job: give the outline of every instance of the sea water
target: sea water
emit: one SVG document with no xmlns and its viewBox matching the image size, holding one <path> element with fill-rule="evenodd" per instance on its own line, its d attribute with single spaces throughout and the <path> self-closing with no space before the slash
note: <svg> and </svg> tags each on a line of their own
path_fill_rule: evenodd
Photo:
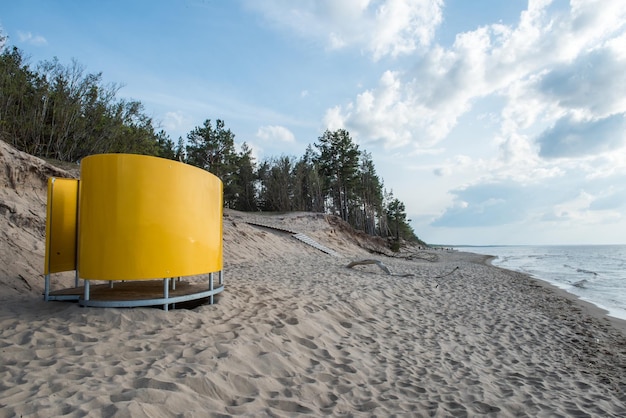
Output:
<svg viewBox="0 0 626 418">
<path fill-rule="evenodd" d="M 493 265 L 526 273 L 538 279 L 546 281 L 579 297 L 607 311 L 610 316 L 626 320 L 626 245 L 596 245 L 592 246 L 513 246 L 457 247 L 457 250 L 497 256 L 492 262 Z"/>
</svg>

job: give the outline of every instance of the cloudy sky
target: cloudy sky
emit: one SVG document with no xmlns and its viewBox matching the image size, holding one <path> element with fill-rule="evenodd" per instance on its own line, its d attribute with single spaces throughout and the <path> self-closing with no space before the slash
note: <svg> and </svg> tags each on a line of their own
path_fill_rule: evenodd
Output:
<svg viewBox="0 0 626 418">
<path fill-rule="evenodd" d="M 73 57 L 90 72 L 102 72 L 105 81 L 124 84 L 118 96 L 142 101 L 146 111 L 175 141 L 206 120 L 223 119 L 240 143 L 246 141 L 259 159 L 285 154 L 301 157 L 307 145 L 315 142 L 325 129 L 347 128 L 361 149 L 372 153 L 378 174 L 405 206 L 417 235 L 428 242 L 446 244 L 626 244 L 626 1 L 618 0 L 229 0 L 121 0 L 101 1 L 21 0 L 0 4 L 0 25 L 10 44 L 23 49 L 32 65 L 55 56 L 68 65 Z"/>
</svg>

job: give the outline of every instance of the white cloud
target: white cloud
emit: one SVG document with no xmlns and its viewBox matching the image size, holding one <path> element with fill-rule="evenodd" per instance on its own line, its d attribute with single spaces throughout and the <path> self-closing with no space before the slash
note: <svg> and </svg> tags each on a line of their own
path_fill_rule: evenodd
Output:
<svg viewBox="0 0 626 418">
<path fill-rule="evenodd" d="M 588 121 L 565 118 L 558 120 L 554 126 L 546 130 L 538 137 L 537 141 L 540 146 L 540 155 L 547 158 L 570 157 L 583 157 L 594 154 L 615 151 L 626 145 L 626 117 L 622 115 L 614 115 L 606 118 Z"/>
<path fill-rule="evenodd" d="M 388 54 L 394 56 L 412 53 L 418 45 L 427 46 L 431 43 L 435 29 L 442 21 L 443 0 L 418 0 L 414 1 L 404 0 L 391 0 L 381 5 L 376 12 L 374 30 L 369 41 L 369 46 L 375 59 Z"/>
<path fill-rule="evenodd" d="M 538 87 L 546 98 L 557 102 L 560 107 L 566 110 L 584 112 L 587 116 L 598 117 L 606 117 L 613 114 L 626 112 L 626 57 L 617 57 L 613 52 L 612 48 L 599 48 L 580 55 L 573 62 L 557 66 L 547 73 L 541 80 Z"/>
<path fill-rule="evenodd" d="M 43 46 L 48 44 L 47 39 L 40 35 L 34 35 L 30 32 L 26 32 L 18 31 L 18 38 L 20 42 L 29 44 L 35 46 Z"/>
<path fill-rule="evenodd" d="M 256 136 L 261 139 L 267 141 L 277 141 L 291 143 L 295 142 L 295 137 L 293 133 L 288 129 L 282 126 L 268 125 L 259 127 Z"/>
<path fill-rule="evenodd" d="M 422 58 L 413 72 L 387 71 L 382 75 L 376 88 L 367 90 L 358 95 L 355 100 L 342 107 L 333 109 L 334 120 L 340 119 L 345 127 L 365 139 L 384 142 L 387 147 L 392 148 L 413 144 L 418 147 L 431 146 L 445 137 L 457 123 L 457 118 L 469 109 L 471 99 L 485 95 L 492 87 L 487 87 L 485 79 L 485 63 L 489 41 L 486 29 L 461 35 L 455 43 L 455 50 L 449 51 L 437 46 Z"/>
<path fill-rule="evenodd" d="M 396 56 L 408 54 L 421 47 L 426 47 L 432 42 L 435 30 L 442 20 L 443 0 L 307 0 L 296 2 L 288 0 L 267 0 L 261 1 L 247 0 L 248 7 L 260 13 L 269 21 L 281 27 L 285 27 L 307 38 L 320 39 L 331 49 L 338 49 L 353 46 L 365 49 L 375 61 L 385 56 Z"/>
<path fill-rule="evenodd" d="M 383 141 L 387 147 L 400 147 L 410 144 L 415 147 L 430 147 L 445 138 L 457 124 L 460 117 L 467 113 L 477 99 L 496 95 L 508 98 L 508 104 L 502 109 L 501 137 L 515 140 L 517 145 L 507 144 L 510 152 L 522 152 L 525 157 L 538 151 L 532 144 L 533 134 L 537 134 L 576 109 L 604 117 L 611 113 L 622 112 L 626 105 L 626 62 L 623 58 L 623 47 L 618 47 L 614 39 L 623 39 L 626 19 L 626 2 L 610 2 L 610 7 L 599 6 L 598 2 L 578 0 L 572 2 L 572 9 L 548 14 L 549 1 L 532 1 L 515 28 L 497 24 L 458 34 L 451 49 L 436 46 L 419 58 L 411 71 L 401 70 L 387 71 L 381 76 L 378 87 L 365 90 L 345 105 L 333 107 L 327 111 L 325 121 L 329 129 L 331 122 L 349 130 L 363 141 Z"/>
<path fill-rule="evenodd" d="M 554 206 L 552 214 L 547 214 L 548 218 L 552 215 L 552 220 L 571 221 L 571 222 L 589 224 L 600 224 L 605 223 L 609 224 L 619 222 L 623 217 L 620 210 L 611 210 L 616 206 L 623 204 L 623 196 L 612 196 L 610 201 L 603 202 L 596 197 L 582 189 L 579 194 L 570 200 Z M 594 206 L 594 202 L 600 201 L 599 205 Z M 603 207 L 599 206 L 609 203 Z"/>
<path fill-rule="evenodd" d="M 377 88 L 365 91 L 357 96 L 356 101 L 343 108 L 335 107 L 328 110 L 325 117 L 326 128 L 332 130 L 347 126 L 350 130 L 354 130 L 362 141 L 383 141 L 388 148 L 393 148 L 408 144 L 412 141 L 412 132 L 419 128 L 413 123 L 419 123 L 419 119 L 413 117 L 414 109 L 406 104 L 404 93 L 401 88 L 401 84 L 396 73 L 389 71 L 383 74 Z"/>
<path fill-rule="evenodd" d="M 323 119 L 323 123 L 326 129 L 333 131 L 344 128 L 344 123 L 345 117 L 342 113 L 342 110 L 340 106 L 336 106 L 327 110 Z"/>
<path fill-rule="evenodd" d="M 593 200 L 589 205 L 590 210 L 604 211 L 607 210 L 616 210 L 623 213 L 626 206 L 626 189 L 612 186 L 597 196 L 595 196 Z"/>
<path fill-rule="evenodd" d="M 162 123 L 165 129 L 169 131 L 176 131 L 183 127 L 187 125 L 191 122 L 191 118 L 187 116 L 181 111 L 171 111 L 165 113 L 164 119 Z"/>
</svg>

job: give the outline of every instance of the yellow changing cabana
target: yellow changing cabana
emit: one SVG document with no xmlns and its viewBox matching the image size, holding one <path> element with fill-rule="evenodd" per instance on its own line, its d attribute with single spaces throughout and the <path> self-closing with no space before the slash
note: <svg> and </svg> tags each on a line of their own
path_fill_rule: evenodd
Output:
<svg viewBox="0 0 626 418">
<path fill-rule="evenodd" d="M 223 192 L 221 180 L 207 171 L 182 163 L 155 157 L 125 154 L 100 154 L 84 158 L 81 163 L 80 180 L 51 178 L 48 183 L 48 202 L 46 231 L 45 284 L 45 300 L 78 299 L 81 305 L 114 307 L 163 305 L 166 310 L 169 304 L 203 298 L 211 298 L 223 290 L 222 231 Z M 76 270 L 76 288 L 50 293 L 50 273 Z M 208 274 L 208 288 L 199 289 L 197 285 L 176 284 L 175 278 Z M 154 295 L 154 285 L 144 284 L 147 295 L 142 295 L 138 281 L 150 281 L 163 279 L 161 295 Z M 79 278 L 85 281 L 80 297 L 75 296 Z M 108 281 L 109 285 L 90 286 L 92 280 Z M 214 286 L 213 274 L 218 274 L 218 285 Z M 122 296 L 127 289 L 132 297 Z"/>
</svg>

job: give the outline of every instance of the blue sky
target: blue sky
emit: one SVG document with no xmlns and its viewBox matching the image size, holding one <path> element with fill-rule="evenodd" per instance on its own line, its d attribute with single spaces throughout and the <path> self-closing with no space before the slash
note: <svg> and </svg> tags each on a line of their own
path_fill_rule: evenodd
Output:
<svg viewBox="0 0 626 418">
<path fill-rule="evenodd" d="M 371 153 L 379 174 L 405 206 L 415 232 L 427 242 L 453 244 L 626 244 L 626 2 L 619 0 L 472 0 L 168 0 L 83 1 L 23 0 L 0 4 L 0 26 L 11 44 L 20 47 L 30 58 L 31 65 L 55 57 L 68 65 L 74 57 L 89 72 L 102 72 L 105 81 L 124 85 L 117 96 L 142 101 L 146 111 L 175 141 L 208 119 L 223 119 L 239 143 L 248 142 L 258 159 L 286 154 L 300 157 L 308 144 L 315 142 L 325 129 L 346 128 L 361 148 Z"/>
</svg>

